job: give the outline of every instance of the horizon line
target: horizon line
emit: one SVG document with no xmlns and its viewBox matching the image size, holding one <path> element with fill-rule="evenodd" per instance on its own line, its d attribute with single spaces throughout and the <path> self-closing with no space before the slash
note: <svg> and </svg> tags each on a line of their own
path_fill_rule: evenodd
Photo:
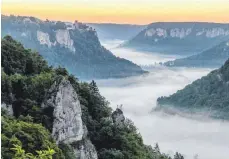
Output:
<svg viewBox="0 0 229 159">
<path fill-rule="evenodd" d="M 93 22 L 79 21 L 86 24 L 103 24 L 124 25 L 130 25 L 143 26 L 147 26 L 151 24 L 158 23 L 204 23 L 221 24 L 229 24 L 229 22 L 224 22 L 208 21 L 155 21 L 145 24 L 124 23 L 108 22 Z M 17 15 L 9 13 L 4 14 L 2 13 L 1 12 L 1 16 L 10 16 L 27 17 L 33 17 L 41 20 L 44 21 L 47 19 L 51 21 L 55 21 L 70 22 L 74 22 L 74 20 L 72 21 L 65 21 L 60 19 L 58 20 L 54 20 L 47 18 L 42 18 L 38 16 L 24 15 L 19 15 L 19 14 Z"/>
</svg>

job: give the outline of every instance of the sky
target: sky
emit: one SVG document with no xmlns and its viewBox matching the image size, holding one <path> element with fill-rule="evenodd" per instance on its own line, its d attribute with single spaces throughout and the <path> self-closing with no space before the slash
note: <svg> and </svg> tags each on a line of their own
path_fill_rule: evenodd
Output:
<svg viewBox="0 0 229 159">
<path fill-rule="evenodd" d="M 2 0 L 2 13 L 7 15 L 12 14 L 16 15 L 33 16 L 43 19 L 67 21 L 72 21 L 77 20 L 82 22 L 103 23 L 144 24 L 148 24 L 153 22 L 164 21 L 199 21 L 212 22 L 229 23 L 229 0 L 41 0 L 37 1 L 31 0 Z"/>
</svg>

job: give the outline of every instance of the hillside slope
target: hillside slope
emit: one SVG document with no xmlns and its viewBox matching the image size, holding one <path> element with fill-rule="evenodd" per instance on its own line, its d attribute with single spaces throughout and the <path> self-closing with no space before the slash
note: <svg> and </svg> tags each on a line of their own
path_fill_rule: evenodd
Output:
<svg viewBox="0 0 229 159">
<path fill-rule="evenodd" d="M 196 114 L 201 114 L 215 118 L 229 120 L 229 60 L 227 60 L 223 66 L 219 69 L 213 71 L 206 76 L 193 82 L 192 84 L 186 86 L 184 89 L 180 90 L 168 97 L 161 97 L 157 99 L 158 105 L 157 109 L 162 109 L 167 110 L 175 108 L 181 111 Z"/>
<path fill-rule="evenodd" d="M 77 21 L 73 23 L 57 22 L 47 20 L 45 21 L 32 17 L 10 16 L 6 16 L 2 15 L 2 36 L 9 35 L 16 39 L 24 44 L 26 48 L 30 48 L 36 50 L 47 60 L 50 65 L 57 66 L 61 66 L 66 67 L 69 72 L 76 75 L 80 78 L 115 78 L 124 77 L 143 74 L 144 72 L 140 67 L 127 60 L 114 56 L 111 52 L 103 47 L 100 43 L 98 39 L 96 31 L 90 27 Z"/>
<path fill-rule="evenodd" d="M 212 23 L 196 22 L 160 22 L 156 23 L 149 24 L 147 28 L 142 31 L 136 36 L 123 45 L 123 47 L 130 47 L 141 50 L 161 52 L 161 53 L 168 54 L 189 55 L 193 55 L 201 52 L 208 49 L 216 44 L 226 40 L 229 38 L 229 24 Z"/>
<path fill-rule="evenodd" d="M 165 159 L 170 159 L 172 158 L 160 152 L 157 145 L 155 149 L 150 146 L 144 145 L 142 138 L 132 121 L 124 117 L 122 110 L 118 109 L 113 112 L 105 98 L 99 94 L 99 90 L 94 81 L 90 83 L 79 82 L 78 79 L 68 73 L 66 69 L 60 67 L 55 69 L 48 66 L 46 61 L 37 53 L 24 48 L 22 44 L 14 40 L 9 35 L 2 39 L 1 54 L 1 89 L 1 121 L 1 157 L 4 159 L 15 158 L 19 158 L 23 159 L 39 155 L 39 158 L 68 159 L 154 159 L 158 158 Z M 181 154 L 176 154 L 175 159 L 182 159 L 177 157 Z"/>
<path fill-rule="evenodd" d="M 225 62 L 229 57 L 229 40 L 227 40 L 199 54 L 190 56 L 185 58 L 177 59 L 173 61 L 169 61 L 165 63 L 164 64 L 164 65 L 172 67 L 206 67 L 215 68 L 219 67 L 225 63 Z"/>
</svg>

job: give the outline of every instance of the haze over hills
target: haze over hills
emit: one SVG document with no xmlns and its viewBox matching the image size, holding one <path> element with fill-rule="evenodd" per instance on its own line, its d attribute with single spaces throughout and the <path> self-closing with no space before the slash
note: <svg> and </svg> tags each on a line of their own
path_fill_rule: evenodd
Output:
<svg viewBox="0 0 229 159">
<path fill-rule="evenodd" d="M 222 67 L 209 73 L 208 75 L 201 78 L 195 81 L 191 84 L 186 86 L 184 89 L 180 90 L 168 97 L 161 97 L 157 99 L 158 105 L 157 110 L 164 110 L 170 113 L 176 113 L 177 110 L 183 112 L 194 114 L 201 114 L 205 116 L 222 119 L 229 120 L 229 58 Z"/>
<path fill-rule="evenodd" d="M 137 25 L 125 24 L 121 24 L 103 23 L 88 23 L 87 25 L 91 26 L 92 27 L 97 31 L 99 39 L 102 40 L 113 40 L 117 39 L 122 40 L 128 40 L 134 37 L 135 36 L 147 26 L 145 25 Z"/>
<path fill-rule="evenodd" d="M 169 61 L 164 63 L 165 66 L 174 67 L 205 67 L 216 68 L 221 66 L 229 57 L 229 40 L 227 40 L 203 52 L 196 55 L 193 55 L 185 58 L 177 59 L 173 61 Z"/>
<path fill-rule="evenodd" d="M 229 37 L 229 24 L 212 23 L 200 22 L 159 22 L 157 23 L 153 23 L 147 26 L 147 28 L 142 31 L 136 36 L 124 44 L 123 43 L 123 47 L 128 47 L 137 49 L 145 51 L 149 51 L 160 52 L 166 54 L 171 54 L 184 55 L 184 56 L 196 54 L 208 49 L 217 44 L 228 39 Z"/>
<path fill-rule="evenodd" d="M 37 50 L 51 65 L 56 66 L 63 66 L 67 68 L 70 73 L 76 75 L 80 78 L 108 78 L 112 77 L 114 78 L 131 76 L 135 75 L 139 75 L 145 73 L 140 67 L 133 63 L 129 61 L 115 56 L 108 50 L 101 45 L 96 32 L 94 29 L 84 24 L 79 22 L 69 23 L 57 21 L 57 22 L 47 20 L 43 21 L 34 17 L 12 16 L 7 16 L 1 15 L 2 23 L 2 36 L 10 35 L 17 40 L 23 43 L 25 47 Z"/>
</svg>

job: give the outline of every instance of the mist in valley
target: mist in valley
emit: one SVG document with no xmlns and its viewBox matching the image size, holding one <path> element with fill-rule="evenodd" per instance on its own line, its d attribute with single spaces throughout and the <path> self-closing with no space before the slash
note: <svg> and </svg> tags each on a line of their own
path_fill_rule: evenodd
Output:
<svg viewBox="0 0 229 159">
<path fill-rule="evenodd" d="M 127 48 L 120 48 L 119 46 L 125 42 L 124 40 L 115 39 L 113 40 L 101 41 L 101 44 L 106 48 L 112 51 L 112 53 L 116 56 L 127 59 L 138 65 L 143 66 L 148 66 L 157 65 L 161 62 L 163 63 L 167 61 L 171 61 L 180 58 L 184 57 L 183 56 L 177 55 L 169 55 L 153 52 L 155 53 L 147 52 L 142 52 L 135 50 Z"/>
<path fill-rule="evenodd" d="M 200 119 L 182 117 L 178 115 L 169 115 L 162 112 L 152 112 L 152 109 L 156 107 L 156 101 L 158 97 L 170 95 L 183 88 L 188 84 L 201 77 L 208 74 L 212 69 L 178 68 L 169 68 L 156 65 L 148 69 L 149 73 L 145 75 L 127 78 L 119 79 L 98 80 L 96 81 L 99 87 L 101 94 L 106 97 L 113 109 L 116 109 L 117 105 L 123 105 L 122 109 L 123 109 L 125 116 L 129 118 L 133 121 L 143 137 L 145 143 L 153 146 L 158 143 L 162 152 L 170 154 L 173 154 L 177 151 L 184 155 L 185 158 L 190 159 L 196 158 L 203 159 L 214 159 L 218 158 L 223 159 L 228 159 L 229 153 L 229 140 L 228 136 L 229 132 L 229 123 L 217 120 L 209 119 L 200 120 Z M 128 49 L 116 48 L 121 41 L 114 41 L 114 43 L 111 42 L 107 43 L 102 42 L 102 44 L 113 52 L 117 56 L 125 58 L 139 65 L 149 65 L 177 58 L 176 56 L 163 56 L 158 53 L 150 53 L 152 54 L 138 52 Z"/>
</svg>

